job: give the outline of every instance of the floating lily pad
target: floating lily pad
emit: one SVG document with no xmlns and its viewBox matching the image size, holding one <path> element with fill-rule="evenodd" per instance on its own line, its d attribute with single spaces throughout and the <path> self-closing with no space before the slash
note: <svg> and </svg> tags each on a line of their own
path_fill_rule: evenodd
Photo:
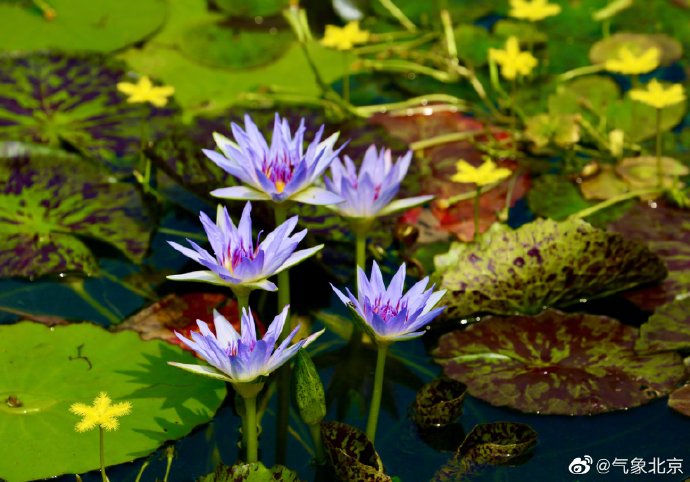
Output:
<svg viewBox="0 0 690 482">
<path fill-rule="evenodd" d="M 510 422 L 496 422 L 476 425 L 468 435 L 458 449 L 453 459 L 435 474 L 431 482 L 450 482 L 462 480 L 483 466 L 512 463 L 515 459 L 525 457 L 537 443 L 537 433 L 526 424 Z"/>
<path fill-rule="evenodd" d="M 74 156 L 57 151 L 33 155 L 25 146 L 7 143 L 0 159 L 0 183 L 3 187 L 0 193 L 0 229 L 3 248 L 0 258 L 0 276 L 16 276 L 31 277 L 75 271 L 93 274 L 98 270 L 94 256 L 82 241 L 86 238 L 94 238 L 114 246 L 132 260 L 140 263 L 148 249 L 150 224 L 145 214 L 141 196 L 133 185 L 114 182 L 107 173 Z"/>
<path fill-rule="evenodd" d="M 580 140 L 580 128 L 575 115 L 561 115 L 539 114 L 526 119 L 526 125 L 525 136 L 533 143 L 537 149 L 541 149 L 551 144 L 562 148 L 566 148 L 576 143 Z"/>
<path fill-rule="evenodd" d="M 130 174 L 133 162 L 138 162 L 143 130 L 147 141 L 157 141 L 178 109 L 173 105 L 157 109 L 147 103 L 133 104 L 127 102 L 127 97 L 116 89 L 116 83 L 127 80 L 127 67 L 122 63 L 100 54 L 69 54 L 40 52 L 24 55 L 5 55 L 0 58 L 0 126 L 6 139 L 45 144 L 58 148 L 67 143 L 71 148 L 105 164 L 119 175 Z"/>
<path fill-rule="evenodd" d="M 682 414 L 686 416 L 690 416 L 690 385 L 686 385 L 676 390 L 669 395 L 668 406 L 677 412 Z"/>
<path fill-rule="evenodd" d="M 651 34 L 625 33 L 621 32 L 610 36 L 596 42 L 591 48 L 589 55 L 591 62 L 595 64 L 602 64 L 611 59 L 618 58 L 620 50 L 626 47 L 638 55 L 643 53 L 652 48 L 657 48 L 660 54 L 660 63 L 663 65 L 668 65 L 680 59 L 683 52 L 682 44 L 677 40 L 665 34 Z"/>
<path fill-rule="evenodd" d="M 457 260 L 442 276 L 441 286 L 449 291 L 445 299 L 447 316 L 460 317 L 479 312 L 489 312 L 499 314 L 536 314 L 546 307 L 567 306 L 585 299 L 602 297 L 648 282 L 659 281 L 667 275 L 662 261 L 642 244 L 625 239 L 619 235 L 600 230 L 581 220 L 568 220 L 560 223 L 549 220 L 538 220 L 511 231 L 485 235 L 477 245 L 456 245 L 452 251 Z"/>
<path fill-rule="evenodd" d="M 214 3 L 225 13 L 231 16 L 242 17 L 246 18 L 260 16 L 279 15 L 283 8 L 287 7 L 289 2 L 286 0 L 255 0 L 248 2 L 241 0 L 214 0 Z"/>
<path fill-rule="evenodd" d="M 3 456 L 0 460 L 0 477 L 12 482 L 47 478 L 66 473 L 81 473 L 98 468 L 99 458 L 96 433 L 78 433 L 73 429 L 80 418 L 69 413 L 68 409 L 75 402 L 90 404 L 101 391 L 106 391 L 115 402 L 127 400 L 132 403 L 132 413 L 120 419 L 120 429 L 106 435 L 105 458 L 108 465 L 123 463 L 147 455 L 169 440 L 174 440 L 186 435 L 196 426 L 210 420 L 225 396 L 225 387 L 223 383 L 188 373 L 166 364 L 169 360 L 193 362 L 193 357 L 179 349 L 159 341 L 142 342 L 135 333 L 125 332 L 114 334 L 88 323 L 49 328 L 41 324 L 23 322 L 14 325 L 0 326 L 0 364 L 11 369 L 0 372 L 0 400 L 15 399 L 15 404 L 0 403 L 0 438 L 14 442 L 3 447 Z"/>
<path fill-rule="evenodd" d="M 677 297 L 683 297 L 690 292 L 690 211 L 676 208 L 656 202 L 651 204 L 641 203 L 635 206 L 618 220 L 609 225 L 609 229 L 619 233 L 627 238 L 646 243 L 652 251 L 664 261 L 670 274 L 660 285 L 642 288 L 626 293 L 626 297 L 642 308 L 651 311 L 657 307 L 672 301 Z"/>
<path fill-rule="evenodd" d="M 633 142 L 638 142 L 653 138 L 656 134 L 656 108 L 633 100 L 629 96 L 619 100 L 611 102 L 607 109 L 606 114 L 611 129 L 620 129 L 624 131 L 627 139 Z M 662 132 L 668 131 L 680 123 L 685 115 L 686 109 L 685 103 L 680 103 L 663 109 L 661 117 L 661 128 Z"/>
<path fill-rule="evenodd" d="M 658 183 L 657 162 L 656 156 L 638 156 L 640 157 L 622 159 L 616 166 L 616 171 L 627 184 L 633 189 L 640 189 L 656 187 Z M 678 177 L 686 175 L 690 173 L 690 169 L 676 159 L 665 156 L 661 158 L 663 185 L 668 188 L 678 185 Z"/>
<path fill-rule="evenodd" d="M 435 380 L 421 388 L 416 397 L 414 407 L 414 420 L 421 429 L 443 427 L 453 422 L 462 412 L 462 405 L 467 388 L 464 384 L 451 379 L 440 378 Z"/>
<path fill-rule="evenodd" d="M 690 298 L 684 298 L 659 307 L 652 315 L 647 322 L 640 326 L 640 337 L 636 345 L 637 352 L 653 352 L 675 350 L 690 350 Z"/>
<path fill-rule="evenodd" d="M 291 31 L 284 26 L 279 30 L 274 27 L 269 29 L 261 24 L 260 29 L 246 30 L 227 21 L 212 21 L 193 26 L 183 33 L 179 43 L 182 54 L 201 64 L 216 68 L 239 69 L 249 69 L 272 63 L 284 55 L 294 40 L 294 36 Z"/>
<path fill-rule="evenodd" d="M 279 465 L 267 469 L 261 462 L 257 462 L 249 464 L 239 464 L 231 466 L 227 466 L 220 464 L 213 473 L 201 478 L 198 482 L 267 482 L 271 481 L 290 482 L 301 482 L 297 474 L 283 466 Z"/>
<path fill-rule="evenodd" d="M 633 350 L 638 338 L 637 329 L 606 317 L 584 314 L 566 314 L 549 309 L 536 317 L 520 316 L 504 318 L 488 317 L 478 323 L 442 336 L 433 354 L 436 361 L 442 365 L 446 375 L 467 384 L 470 394 L 497 406 L 506 406 L 530 413 L 574 415 L 594 414 L 637 406 L 667 394 L 685 377 L 685 369 L 680 356 L 675 351 L 642 356 Z"/>
<path fill-rule="evenodd" d="M 459 58 L 472 67 L 480 67 L 484 65 L 488 62 L 488 52 L 491 47 L 500 47 L 501 41 L 492 38 L 487 30 L 483 27 L 471 24 L 460 24 L 453 31 Z"/>
<path fill-rule="evenodd" d="M 46 49 L 87 50 L 110 52 L 121 49 L 143 39 L 155 31 L 164 23 L 168 4 L 162 0 L 120 0 L 113 2 L 94 2 L 90 0 L 51 0 L 44 4 L 52 8 L 53 14 L 45 12 L 42 16 L 36 3 L 23 1 L 9 2 L 0 2 L 0 16 L 3 20 L 3 27 L 0 31 L 0 44 L 3 50 L 12 51 L 26 51 Z M 55 15 L 51 20 L 45 16 Z"/>
<path fill-rule="evenodd" d="M 617 175 L 613 166 L 605 164 L 600 166 L 598 172 L 588 177 L 584 178 L 580 184 L 580 189 L 585 199 L 590 200 L 604 200 L 613 198 L 629 191 L 630 187 L 622 178 Z M 656 180 L 656 175 L 653 179 Z"/>
<path fill-rule="evenodd" d="M 377 482 L 391 482 L 391 478 L 385 474 L 382 462 L 373 445 L 362 431 L 343 423 L 337 422 L 326 422 L 321 424 L 321 432 L 325 448 L 337 476 L 343 481 L 362 482 L 366 481 Z"/>
</svg>

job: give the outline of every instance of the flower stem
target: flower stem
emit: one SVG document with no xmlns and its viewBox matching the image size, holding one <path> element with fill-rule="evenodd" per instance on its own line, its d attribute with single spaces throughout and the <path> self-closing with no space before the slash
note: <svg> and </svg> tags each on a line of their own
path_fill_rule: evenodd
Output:
<svg viewBox="0 0 690 482">
<path fill-rule="evenodd" d="M 477 185 L 473 204 L 474 218 L 474 222 L 473 241 L 476 241 L 479 235 L 479 214 L 481 191 L 481 186 Z"/>
<path fill-rule="evenodd" d="M 100 465 L 100 469 L 102 478 L 102 482 L 109 482 L 105 470 L 105 465 L 104 442 L 104 430 L 102 426 L 99 426 L 99 431 Z"/>
<path fill-rule="evenodd" d="M 350 103 L 350 80 L 349 57 L 349 52 L 345 50 L 343 53 L 343 97 L 346 102 Z"/>
<path fill-rule="evenodd" d="M 626 200 L 641 196 L 661 194 L 662 190 L 655 188 L 650 189 L 645 189 L 628 192 L 611 198 L 575 213 L 570 216 L 569 219 L 583 219 L 592 215 L 604 209 Z"/>
<path fill-rule="evenodd" d="M 408 31 L 411 32 L 415 32 L 417 29 L 416 25 L 404 14 L 402 10 L 393 3 L 392 0 L 379 0 L 380 4 Z"/>
<path fill-rule="evenodd" d="M 355 232 L 356 252 L 356 260 L 355 273 L 357 273 L 357 268 L 361 268 L 362 270 L 366 270 L 366 251 L 367 233 L 362 230 L 358 230 Z M 359 283 L 358 281 L 359 277 L 355 274 L 357 281 L 357 293 L 359 296 Z"/>
<path fill-rule="evenodd" d="M 249 308 L 249 298 L 250 292 L 242 293 L 244 292 L 235 291 L 234 293 L 237 299 L 238 315 L 241 321 L 242 313 L 243 309 Z"/>
<path fill-rule="evenodd" d="M 388 344 L 382 344 L 378 346 L 373 392 L 367 425 L 366 434 L 370 441 L 374 444 L 382 395 L 385 363 L 387 354 Z"/>
<path fill-rule="evenodd" d="M 149 465 L 150 461 L 148 460 L 146 460 L 142 465 L 139 471 L 135 480 L 135 482 L 140 482 L 142 476 L 145 470 Z"/>
<path fill-rule="evenodd" d="M 663 187 L 663 174 L 661 152 L 661 109 L 657 108 L 656 111 L 656 156 L 657 178 L 657 187 L 662 190 Z"/>
<path fill-rule="evenodd" d="M 85 288 L 83 280 L 79 279 L 80 280 L 71 280 L 67 282 L 68 286 L 84 301 L 112 324 L 116 325 L 122 321 L 120 317 L 105 307 L 89 294 Z"/>
<path fill-rule="evenodd" d="M 278 310 L 281 310 L 290 303 L 290 290 L 289 275 L 287 270 L 282 270 L 278 275 Z M 274 204 L 274 214 L 276 227 L 285 222 L 287 217 L 287 207 L 283 204 Z M 286 322 L 280 337 L 281 341 L 289 333 L 290 329 L 289 321 Z"/>
<path fill-rule="evenodd" d="M 315 452 L 315 456 L 317 465 L 324 465 L 326 462 L 326 456 L 323 445 L 319 424 L 313 424 L 308 426 L 313 440 Z"/>
<path fill-rule="evenodd" d="M 256 411 L 256 397 L 249 397 L 244 398 L 245 410 L 245 415 L 243 420 L 244 424 L 244 430 L 246 445 L 246 463 L 253 463 L 258 461 L 258 445 L 257 434 Z"/>
<path fill-rule="evenodd" d="M 506 223 L 508 219 L 513 197 L 514 191 L 519 175 L 518 169 L 513 174 L 509 182 L 508 190 L 507 190 L 505 202 Z"/>
</svg>

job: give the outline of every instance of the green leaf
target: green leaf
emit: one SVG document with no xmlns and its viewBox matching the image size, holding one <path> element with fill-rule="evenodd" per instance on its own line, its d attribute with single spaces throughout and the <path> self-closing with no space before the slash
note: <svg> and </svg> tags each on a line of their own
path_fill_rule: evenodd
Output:
<svg viewBox="0 0 690 482">
<path fill-rule="evenodd" d="M 391 478 L 384 473 L 383 464 L 373 445 L 362 431 L 340 422 L 327 422 L 321 424 L 321 432 L 325 448 L 337 476 L 342 480 L 353 482 L 362 482 L 366 481 L 377 482 L 390 482 Z"/>
<path fill-rule="evenodd" d="M 288 6 L 288 0 L 255 0 L 248 2 L 241 0 L 214 0 L 214 3 L 225 13 L 231 16 L 238 17 L 253 18 L 258 16 L 263 17 L 273 15 L 279 15 L 281 11 Z"/>
<path fill-rule="evenodd" d="M 308 425 L 312 425 L 320 423 L 326 415 L 326 405 L 324 388 L 315 365 L 306 350 L 301 349 L 296 356 L 292 376 L 292 391 L 294 400 L 301 418 Z"/>
<path fill-rule="evenodd" d="M 142 342 L 136 333 L 126 332 L 114 334 L 88 323 L 49 328 L 41 324 L 23 322 L 13 325 L 0 326 L 0 365 L 13 368 L 0 372 L 1 396 L 3 400 L 12 397 L 18 402 L 13 405 L 0 404 L 0 439 L 14 441 L 3 446 L 3 455 L 0 459 L 0 477 L 12 481 L 41 479 L 67 473 L 81 473 L 98 468 L 99 450 L 96 433 L 76 433 L 74 428 L 80 417 L 69 413 L 69 407 L 76 402 L 91 404 L 101 390 L 107 392 L 114 401 L 129 401 L 132 405 L 131 414 L 120 418 L 120 429 L 105 436 L 105 458 L 108 465 L 120 464 L 151 453 L 165 442 L 186 436 L 195 426 L 210 421 L 225 396 L 225 384 L 188 373 L 168 365 L 167 360 L 193 363 L 194 357 L 166 343 L 158 341 Z"/>
<path fill-rule="evenodd" d="M 596 42 L 592 46 L 589 55 L 590 59 L 593 64 L 602 64 L 609 60 L 618 58 L 620 50 L 625 47 L 629 49 L 635 54 L 641 54 L 652 48 L 656 48 L 660 54 L 660 63 L 663 65 L 668 65 L 678 60 L 682 57 L 683 49 L 682 44 L 677 40 L 665 34 L 650 34 L 619 32 Z"/>
<path fill-rule="evenodd" d="M 641 356 L 634 349 L 639 336 L 637 329 L 606 317 L 584 314 L 567 314 L 549 309 L 538 316 L 488 317 L 464 330 L 458 330 L 442 336 L 437 347 L 432 353 L 436 361 L 443 366 L 445 375 L 465 383 L 470 394 L 497 406 L 506 406 L 530 413 L 576 415 L 594 414 L 637 406 L 667 394 L 681 381 L 685 379 L 685 369 L 680 356 L 673 352 Z"/>
<path fill-rule="evenodd" d="M 54 9 L 55 19 L 49 20 L 41 16 L 31 2 L 0 2 L 0 16 L 3 20 L 3 27 L 0 31 L 0 44 L 5 51 L 28 51 L 45 49 L 86 50 L 109 52 L 121 49 L 143 39 L 161 27 L 165 20 L 168 4 L 163 0 L 121 0 L 110 2 L 95 2 L 91 0 L 50 0 L 47 4 Z"/>
<path fill-rule="evenodd" d="M 517 37 L 521 43 L 534 46 L 534 45 L 541 44 L 547 41 L 547 35 L 541 31 L 532 23 L 510 19 L 501 19 L 496 22 L 493 27 L 493 32 L 494 36 L 499 37 L 504 40 L 512 36 Z"/>
<path fill-rule="evenodd" d="M 480 67 L 484 65 L 488 62 L 488 54 L 489 48 L 500 46 L 501 42 L 497 40 L 492 39 L 489 33 L 485 28 L 471 24 L 460 24 L 453 31 L 458 52 L 458 57 L 472 67 Z"/>
<path fill-rule="evenodd" d="M 199 479 L 199 482 L 269 482 L 273 481 L 290 482 L 300 482 L 298 475 L 294 472 L 281 465 L 277 465 L 268 469 L 260 462 L 256 462 L 249 464 L 237 464 L 232 466 L 218 465 L 213 473 Z"/>
<path fill-rule="evenodd" d="M 466 385 L 451 379 L 441 378 L 433 381 L 423 386 L 417 394 L 414 405 L 414 420 L 419 427 L 423 429 L 443 427 L 453 422 L 462 412 L 462 405 L 467 389 Z"/>
<path fill-rule="evenodd" d="M 143 134 L 146 141 L 157 141 L 178 111 L 174 104 L 163 108 L 154 108 L 149 103 L 137 104 L 128 103 L 126 96 L 117 90 L 116 83 L 127 80 L 127 66 L 100 54 L 69 54 L 40 52 L 24 55 L 0 55 L 0 122 L 6 139 L 45 144 L 55 147 L 61 147 L 66 144 L 76 151 L 100 161 L 119 175 L 130 175 L 134 161 L 138 163 Z"/>
<path fill-rule="evenodd" d="M 489 312 L 499 314 L 538 313 L 545 307 L 573 305 L 584 299 L 603 297 L 644 283 L 658 281 L 666 277 L 666 269 L 660 259 L 641 244 L 627 240 L 619 235 L 599 230 L 580 220 L 569 220 L 559 223 L 549 220 L 537 220 L 514 231 L 487 235 L 476 245 L 461 245 L 454 247 L 459 251 L 456 264 L 442 274 L 441 287 L 449 291 L 444 300 L 447 304 L 446 315 L 452 317 L 463 317 L 479 312 Z"/>
<path fill-rule="evenodd" d="M 662 306 L 655 311 L 646 323 L 640 326 L 640 337 L 635 347 L 638 352 L 644 353 L 677 350 L 690 350 L 690 298 L 683 298 Z"/>
<path fill-rule="evenodd" d="M 606 111 L 606 116 L 612 129 L 622 129 L 625 133 L 626 139 L 632 142 L 640 142 L 644 140 L 653 138 L 656 134 L 656 109 L 651 106 L 638 102 L 626 97 L 610 103 Z M 670 130 L 682 121 L 686 111 L 686 103 L 680 103 L 675 105 L 662 109 L 661 118 L 661 132 Z"/>
<path fill-rule="evenodd" d="M 25 146 L 14 144 L 5 144 L 5 157 L 0 157 L 0 182 L 4 187 L 0 195 L 0 239 L 4 247 L 0 259 L 0 276 L 17 276 L 32 277 L 76 271 L 93 274 L 97 271 L 96 260 L 81 239 L 94 238 L 112 245 L 134 261 L 140 262 L 148 250 L 150 222 L 145 214 L 141 196 L 133 185 L 113 182 L 108 174 L 76 157 L 59 151 L 34 154 Z"/>
<path fill-rule="evenodd" d="M 541 149 L 551 144 L 555 145 L 562 148 L 567 148 L 577 143 L 580 139 L 580 128 L 575 115 L 561 115 L 539 114 L 525 120 L 526 126 L 525 135 L 529 140 L 535 144 L 536 149 Z"/>
</svg>

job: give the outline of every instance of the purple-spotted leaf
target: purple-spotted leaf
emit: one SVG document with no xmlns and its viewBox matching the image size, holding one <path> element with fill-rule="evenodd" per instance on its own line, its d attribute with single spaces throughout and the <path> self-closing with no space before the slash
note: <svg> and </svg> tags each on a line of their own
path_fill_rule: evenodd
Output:
<svg viewBox="0 0 690 482">
<path fill-rule="evenodd" d="M 675 350 L 690 350 L 690 298 L 684 298 L 659 307 L 649 319 L 649 320 L 640 327 L 640 337 L 636 344 L 636 350 L 642 353 Z"/>
<path fill-rule="evenodd" d="M 0 161 L 0 241 L 3 247 L 0 257 L 0 276 L 34 277 L 75 271 L 93 275 L 98 269 L 94 256 L 83 242 L 84 238 L 94 238 L 112 245 L 134 261 L 140 262 L 147 251 L 150 233 L 140 194 L 131 184 L 113 182 L 108 174 L 76 157 L 57 151 L 32 154 L 24 146 L 6 146 Z"/>
<path fill-rule="evenodd" d="M 461 480 L 466 476 L 484 466 L 491 465 L 507 464 L 519 458 L 525 457 L 537 443 L 537 433 L 526 424 L 510 422 L 496 422 L 476 425 L 458 448 L 454 457 L 434 475 L 432 482 L 451 482 Z"/>
<path fill-rule="evenodd" d="M 220 463 L 214 472 L 200 479 L 199 482 L 266 482 L 270 481 L 293 482 L 300 482 L 298 475 L 294 472 L 283 466 L 277 465 L 267 469 L 261 462 L 247 464 L 238 464 L 231 466 L 226 466 Z"/>
<path fill-rule="evenodd" d="M 362 431 L 343 423 L 337 422 L 326 422 L 321 424 L 321 432 L 325 448 L 336 474 L 340 480 L 351 482 L 362 482 L 366 481 L 377 482 L 390 482 L 392 479 L 384 473 L 383 464 L 373 445 Z"/>
<path fill-rule="evenodd" d="M 550 220 L 538 220 L 511 231 L 503 230 L 486 234 L 477 245 L 457 244 L 445 257 L 453 257 L 453 262 L 443 271 L 441 285 L 449 292 L 443 300 L 447 306 L 446 315 L 460 317 L 479 312 L 488 312 L 498 314 L 539 313 L 544 307 L 567 306 L 585 299 L 603 297 L 648 282 L 658 281 L 665 277 L 666 271 L 662 261 L 642 244 L 626 239 L 619 235 L 600 230 L 581 220 L 567 220 L 561 223 Z"/>
<path fill-rule="evenodd" d="M 443 427 L 453 422 L 462 412 L 462 405 L 467 389 L 464 384 L 452 379 L 442 378 L 433 381 L 423 386 L 417 394 L 414 406 L 414 420 L 420 428 L 425 429 Z"/>
<path fill-rule="evenodd" d="M 634 207 L 618 220 L 609 225 L 609 229 L 621 234 L 627 238 L 646 243 L 652 251 L 664 261 L 670 274 L 660 285 L 638 289 L 630 292 L 624 296 L 643 309 L 651 311 L 657 307 L 667 303 L 690 292 L 690 211 L 672 207 L 662 203 L 642 203 Z"/>
<path fill-rule="evenodd" d="M 120 176 L 131 172 L 132 165 L 139 160 L 142 133 L 147 141 L 153 142 L 159 139 L 178 110 L 174 104 L 161 108 L 156 108 L 147 103 L 127 103 L 127 96 L 117 90 L 116 84 L 121 81 L 133 81 L 126 76 L 127 67 L 122 63 L 100 54 L 66 54 L 54 52 L 42 52 L 23 55 L 5 55 L 0 58 L 0 126 L 6 139 L 45 144 L 55 147 L 67 144 L 73 149 L 106 164 Z"/>
<path fill-rule="evenodd" d="M 690 416 L 690 385 L 686 385 L 671 393 L 669 397 L 668 403 L 669 407 L 678 412 L 686 416 Z"/>
<path fill-rule="evenodd" d="M 638 336 L 638 330 L 607 317 L 584 314 L 567 314 L 548 309 L 538 316 L 488 317 L 478 323 L 442 336 L 433 354 L 436 361 L 442 365 L 446 375 L 467 384 L 470 394 L 497 406 L 506 406 L 530 413 L 573 415 L 595 414 L 637 406 L 667 394 L 685 377 L 685 369 L 680 356 L 674 352 L 645 355 L 638 354 L 634 349 Z"/>
</svg>

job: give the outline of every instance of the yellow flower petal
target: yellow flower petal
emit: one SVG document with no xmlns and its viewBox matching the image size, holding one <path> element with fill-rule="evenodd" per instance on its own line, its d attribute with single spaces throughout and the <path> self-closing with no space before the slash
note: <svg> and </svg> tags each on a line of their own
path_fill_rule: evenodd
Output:
<svg viewBox="0 0 690 482">
<path fill-rule="evenodd" d="M 122 402 L 113 405 L 111 400 L 105 392 L 101 392 L 95 400 L 92 407 L 81 403 L 76 403 L 71 406 L 69 410 L 73 413 L 84 418 L 76 424 L 75 429 L 78 432 L 85 432 L 99 426 L 107 430 L 116 430 L 120 424 L 116 418 L 129 414 L 132 406 L 130 402 Z"/>
<path fill-rule="evenodd" d="M 554 4 L 549 4 L 547 0 L 534 0 L 530 1 L 526 0 L 510 0 L 511 9 L 509 13 L 511 17 L 535 22 L 551 16 L 558 15 L 561 11 L 560 5 Z"/>
<path fill-rule="evenodd" d="M 456 164 L 456 174 L 451 177 L 451 181 L 462 183 L 472 183 L 478 186 L 482 186 L 498 182 L 510 176 L 513 172 L 507 168 L 499 167 L 490 159 L 488 159 L 478 167 L 475 167 L 463 160 L 459 160 Z"/>
<path fill-rule="evenodd" d="M 654 47 L 648 49 L 639 55 L 637 55 L 626 46 L 624 46 L 619 50 L 617 58 L 607 60 L 604 65 L 607 71 L 629 75 L 636 75 L 649 72 L 653 70 L 659 66 L 660 58 L 660 51 Z"/>
<path fill-rule="evenodd" d="M 350 50 L 354 45 L 368 42 L 370 33 L 368 31 L 360 30 L 358 21 L 351 21 L 343 28 L 333 25 L 327 25 L 321 43 L 324 46 L 341 50 Z"/>
<path fill-rule="evenodd" d="M 150 79 L 146 76 L 140 78 L 136 84 L 125 82 L 121 82 L 117 84 L 118 91 L 122 92 L 128 96 L 127 103 L 142 103 L 147 102 L 157 107 L 162 107 L 166 105 L 169 97 L 173 95 L 175 90 L 173 86 L 154 86 Z"/>
<path fill-rule="evenodd" d="M 630 97 L 634 100 L 651 106 L 658 109 L 666 108 L 685 101 L 686 99 L 684 89 L 682 84 L 671 84 L 667 89 L 655 79 L 647 84 L 646 89 L 634 89 L 630 91 Z"/>
<path fill-rule="evenodd" d="M 508 80 L 512 80 L 517 79 L 518 75 L 525 76 L 530 74 L 537 64 L 537 60 L 530 52 L 520 51 L 519 45 L 519 41 L 516 36 L 512 36 L 507 39 L 505 48 L 504 50 L 496 49 L 489 49 L 489 58 L 501 67 L 501 75 Z"/>
</svg>

